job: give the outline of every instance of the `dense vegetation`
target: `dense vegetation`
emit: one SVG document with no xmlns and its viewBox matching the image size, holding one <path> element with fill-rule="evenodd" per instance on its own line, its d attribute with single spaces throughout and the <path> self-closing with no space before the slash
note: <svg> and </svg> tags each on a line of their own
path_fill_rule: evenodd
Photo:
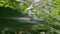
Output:
<svg viewBox="0 0 60 34">
<path fill-rule="evenodd" d="M 11 34 L 9 33 L 13 34 L 17 34 L 19 31 L 23 31 L 23 34 L 45 34 L 43 33 L 48 34 L 60 34 L 60 0 L 45 0 L 47 1 L 43 0 L 36 3 L 34 2 L 29 1 L 31 2 L 27 1 L 21 2 L 22 1 L 10 0 L 0 0 L 0 34 Z M 36 12 L 35 17 L 38 17 L 36 18 L 41 20 L 36 20 L 35 22 L 37 23 L 29 23 L 35 20 L 34 19 L 29 21 L 29 22 L 24 21 L 26 22 L 22 22 L 18 20 L 12 19 L 11 17 L 15 18 L 16 16 L 16 18 L 25 17 L 27 18 L 28 16 L 28 11 L 35 12 L 35 14 Z M 33 8 L 29 8 L 30 4 L 31 6 Z M 39 3 L 40 3 L 40 4 L 39 5 Z M 31 5 L 31 4 L 32 4 L 33 5 Z M 37 5 L 36 6 L 36 4 L 37 4 Z M 28 9 L 28 10 L 27 11 L 27 9 Z M 23 20 L 22 19 L 22 21 L 23 21 Z"/>
</svg>

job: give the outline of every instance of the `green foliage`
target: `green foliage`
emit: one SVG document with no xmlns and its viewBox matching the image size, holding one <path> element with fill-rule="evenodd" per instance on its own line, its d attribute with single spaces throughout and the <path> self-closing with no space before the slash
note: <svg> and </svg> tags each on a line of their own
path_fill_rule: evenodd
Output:
<svg viewBox="0 0 60 34">
<path fill-rule="evenodd" d="M 28 4 L 27 4 L 23 2 L 19 2 L 15 0 L 0 0 L 0 6 L 8 7 L 19 10 L 20 12 L 25 13 L 23 12 L 27 9 L 25 8 L 28 8 L 29 5 L 33 3 L 32 2 L 28 2 Z M 21 6 L 21 7 L 20 8 L 20 6 Z"/>
<path fill-rule="evenodd" d="M 43 22 L 36 22 L 39 23 L 39 25 L 36 26 L 34 26 L 35 24 L 31 24 L 31 23 L 22 23 L 22 22 L 18 22 L 18 21 L 12 19 L 7 19 L 5 17 L 25 17 L 26 16 L 26 13 L 29 13 L 26 11 L 26 8 L 28 8 L 32 4 L 32 2 L 29 2 L 28 4 L 26 4 L 22 2 L 19 2 L 15 0 L 0 0 L 0 26 L 1 28 L 0 29 L 1 32 L 4 28 L 9 27 L 15 29 L 15 31 L 19 31 L 20 28 L 22 28 L 24 30 L 25 33 L 27 32 L 27 33 L 32 33 L 33 34 L 37 33 L 37 34 L 40 34 L 40 32 L 43 32 L 43 31 L 46 32 L 46 34 L 60 34 L 60 0 L 52 0 L 52 2 L 49 4 L 49 7 L 50 9 L 49 8 L 47 12 L 49 12 L 49 14 L 45 12 L 44 10 L 43 10 L 44 8 L 43 9 L 40 7 L 40 5 L 33 7 L 33 9 L 31 11 L 36 11 L 37 14 L 36 15 L 39 19 L 42 19 Z M 32 31 L 29 30 L 30 27 L 32 28 Z M 46 4 L 47 0 L 46 1 L 43 0 L 43 1 Z M 42 24 L 41 24 L 42 23 Z M 41 25 L 40 24 L 41 24 Z M 34 32 L 33 31 L 34 31 Z M 33 33 L 32 32 L 33 32 Z"/>
<path fill-rule="evenodd" d="M 45 27 L 44 23 L 46 23 L 47 26 L 46 27 L 48 26 L 50 26 L 48 27 L 49 29 L 46 28 L 48 30 L 48 32 L 50 32 L 49 34 L 51 34 L 51 32 L 50 31 L 52 31 L 53 30 L 53 33 L 52 34 L 54 33 L 54 34 L 57 33 L 57 34 L 60 34 L 59 32 L 60 32 L 60 7 L 59 7 L 60 6 L 60 0 L 52 0 L 52 2 L 50 3 L 50 5 L 49 5 L 50 9 L 49 10 L 47 9 L 48 10 L 47 12 L 49 12 L 49 14 L 48 13 L 46 13 L 46 11 L 43 10 L 45 8 L 41 8 L 40 5 L 36 6 L 32 9 L 32 12 L 33 10 L 36 10 L 37 13 L 37 15 L 36 15 L 39 19 L 45 20 L 45 22 L 43 23 L 44 26 L 43 27 Z M 41 25 L 40 26 L 36 26 L 37 29 L 42 29 L 42 30 L 45 30 L 41 27 Z M 52 27 L 52 30 L 50 30 L 51 28 L 50 27 Z M 44 1 L 45 2 L 45 1 Z M 38 3 L 37 3 L 38 4 Z M 37 8 L 36 7 L 37 7 Z M 40 8 L 39 7 L 40 7 Z M 46 10 L 46 9 L 45 9 Z M 40 23 L 41 24 L 41 23 Z"/>
</svg>

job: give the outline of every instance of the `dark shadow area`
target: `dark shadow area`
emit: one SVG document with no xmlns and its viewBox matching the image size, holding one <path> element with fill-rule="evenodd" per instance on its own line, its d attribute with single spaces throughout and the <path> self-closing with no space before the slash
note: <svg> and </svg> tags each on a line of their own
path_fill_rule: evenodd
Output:
<svg viewBox="0 0 60 34">
<path fill-rule="evenodd" d="M 13 19 L 5 19 L 8 17 L 25 17 L 26 15 L 21 12 L 18 11 L 18 10 L 7 7 L 0 7 L 0 34 L 1 34 L 2 31 L 6 28 L 12 28 L 16 31 L 18 31 L 21 27 L 23 29 L 27 29 L 35 25 L 36 24 L 29 23 L 27 23 L 23 22 L 25 23 L 18 21 L 17 21 Z M 7 32 L 6 31 L 6 33 L 7 33 Z"/>
<path fill-rule="evenodd" d="M 21 17 L 26 16 L 26 15 L 19 11 L 18 10 L 7 7 L 0 7 L 0 17 Z"/>
</svg>

